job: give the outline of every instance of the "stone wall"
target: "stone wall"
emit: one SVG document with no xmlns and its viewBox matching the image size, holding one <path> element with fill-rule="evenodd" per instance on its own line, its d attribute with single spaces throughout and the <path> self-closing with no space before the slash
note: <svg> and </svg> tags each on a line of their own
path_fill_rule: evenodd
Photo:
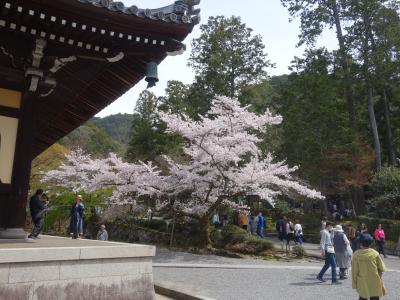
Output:
<svg viewBox="0 0 400 300">
<path fill-rule="evenodd" d="M 155 299 L 152 269 L 152 259 L 155 249 L 150 246 L 134 245 L 118 243 L 105 243 L 106 247 L 93 246 L 89 247 L 22 248 L 14 249 L 0 249 L 0 300 L 58 300 L 93 299 L 100 300 Z"/>
<path fill-rule="evenodd" d="M 151 259 L 143 258 L 124 258 L 120 259 L 110 259 L 88 260 L 42 262 L 22 263 L 0 264 L 0 300 L 35 300 L 108 299 L 120 300 L 125 299 L 154 299 L 154 292 Z"/>
</svg>

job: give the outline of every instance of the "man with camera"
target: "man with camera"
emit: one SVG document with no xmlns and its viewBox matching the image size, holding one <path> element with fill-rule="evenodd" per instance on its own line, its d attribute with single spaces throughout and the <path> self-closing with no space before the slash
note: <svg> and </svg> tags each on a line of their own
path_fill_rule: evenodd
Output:
<svg viewBox="0 0 400 300">
<path fill-rule="evenodd" d="M 37 239 L 39 235 L 42 231 L 44 227 L 44 215 L 48 208 L 47 202 L 48 198 L 47 196 L 42 189 L 38 189 L 36 192 L 30 199 L 29 205 L 30 211 L 34 225 L 32 232 L 28 237 L 29 238 L 33 239 Z M 43 200 L 47 200 L 44 203 Z"/>
</svg>

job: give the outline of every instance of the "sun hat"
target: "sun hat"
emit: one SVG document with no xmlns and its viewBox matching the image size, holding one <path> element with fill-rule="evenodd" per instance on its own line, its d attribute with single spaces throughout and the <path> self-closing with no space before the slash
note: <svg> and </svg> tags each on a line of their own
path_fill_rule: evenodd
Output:
<svg viewBox="0 0 400 300">
<path fill-rule="evenodd" d="M 343 229 L 341 225 L 336 225 L 335 228 L 336 231 L 339 232 L 343 232 Z"/>
</svg>

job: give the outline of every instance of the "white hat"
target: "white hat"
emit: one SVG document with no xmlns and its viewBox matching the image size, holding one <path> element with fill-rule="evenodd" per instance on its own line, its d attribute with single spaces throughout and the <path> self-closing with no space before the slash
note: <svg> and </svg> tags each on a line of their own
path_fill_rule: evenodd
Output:
<svg viewBox="0 0 400 300">
<path fill-rule="evenodd" d="M 343 232 L 342 226 L 340 225 L 336 225 L 335 228 L 335 230 L 339 232 Z"/>
</svg>

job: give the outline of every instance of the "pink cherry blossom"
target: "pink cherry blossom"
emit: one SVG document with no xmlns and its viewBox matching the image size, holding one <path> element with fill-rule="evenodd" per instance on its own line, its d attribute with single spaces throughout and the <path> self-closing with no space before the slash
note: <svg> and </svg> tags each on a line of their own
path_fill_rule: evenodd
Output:
<svg viewBox="0 0 400 300">
<path fill-rule="evenodd" d="M 168 157 L 164 157 L 169 166 L 169 174 L 164 174 L 151 163 L 127 163 L 113 153 L 104 159 L 93 159 L 80 149 L 66 156 L 67 162 L 56 170 L 48 172 L 43 181 L 54 182 L 60 186 L 76 191 L 84 190 L 89 192 L 108 187 L 112 187 L 114 191 L 109 203 L 118 204 L 135 204 L 138 197 L 144 195 L 159 199 L 159 206 L 170 205 L 165 199 L 174 200 L 174 209 L 185 214 L 201 217 L 210 214 L 222 204 L 238 209 L 247 209 L 237 203 L 237 196 L 256 195 L 273 205 L 276 196 L 297 194 L 305 198 L 324 198 L 320 193 L 297 181 L 293 175 L 298 167 L 290 167 L 283 161 L 277 161 L 272 154 L 263 155 L 256 144 L 262 141 L 255 134 L 265 132 L 269 126 L 280 124 L 283 117 L 273 115 L 268 111 L 261 116 L 249 111 L 247 107 L 241 107 L 238 100 L 225 97 L 216 97 L 206 117 L 200 117 L 200 121 L 193 121 L 187 116 L 163 112 L 159 112 L 160 117 L 167 125 L 167 131 L 180 134 L 188 141 L 183 150 L 191 159 L 186 163 L 178 163 Z"/>
</svg>

